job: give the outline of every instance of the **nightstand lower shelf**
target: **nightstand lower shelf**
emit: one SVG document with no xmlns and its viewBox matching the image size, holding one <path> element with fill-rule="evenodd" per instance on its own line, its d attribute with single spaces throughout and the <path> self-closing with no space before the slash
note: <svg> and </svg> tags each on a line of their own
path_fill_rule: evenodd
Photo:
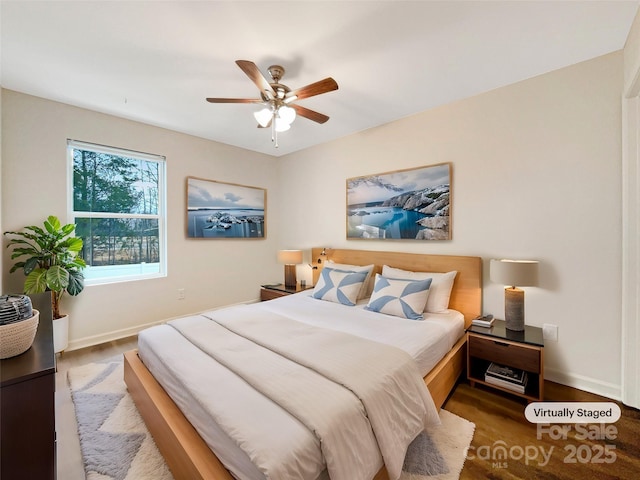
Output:
<svg viewBox="0 0 640 480">
<path fill-rule="evenodd" d="M 544 397 L 544 346 L 541 329 L 534 327 L 527 327 L 525 332 L 513 332 L 504 329 L 504 322 L 496 321 L 493 328 L 483 329 L 471 327 L 467 333 L 467 377 L 471 385 L 479 384 L 525 398 L 529 401 L 542 401 Z M 486 381 L 485 375 L 491 362 L 511 369 L 525 371 L 528 379 L 523 392 L 517 390 L 513 387 L 502 386 Z"/>
<path fill-rule="evenodd" d="M 525 398 L 531 401 L 540 401 L 544 398 L 541 394 L 541 389 L 543 389 L 543 380 L 540 375 L 529 372 L 527 372 L 529 377 L 524 394 L 514 390 L 494 384 L 488 382 L 484 380 L 486 370 L 491 362 L 486 361 L 484 360 L 474 359 L 473 364 L 469 372 L 467 377 L 472 387 L 474 387 L 476 383 L 505 392 Z"/>
</svg>

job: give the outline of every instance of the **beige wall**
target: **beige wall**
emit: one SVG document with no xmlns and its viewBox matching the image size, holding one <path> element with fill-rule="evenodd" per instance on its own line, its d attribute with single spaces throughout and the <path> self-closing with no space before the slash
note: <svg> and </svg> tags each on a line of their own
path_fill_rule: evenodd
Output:
<svg viewBox="0 0 640 480">
<path fill-rule="evenodd" d="M 624 77 L 621 51 L 445 106 L 285 157 L 280 161 L 280 186 L 285 191 L 280 208 L 283 218 L 298 220 L 283 223 L 281 236 L 299 248 L 315 246 L 409 251 L 427 253 L 480 255 L 484 260 L 484 310 L 500 317 L 504 309 L 502 287 L 489 282 L 488 266 L 489 258 L 520 258 L 541 260 L 541 288 L 526 288 L 526 323 L 537 326 L 547 323 L 559 325 L 559 341 L 546 343 L 547 377 L 616 397 L 620 396 L 621 296 L 621 113 L 620 96 Z M 452 162 L 453 240 L 438 242 L 345 240 L 345 178 L 431 164 Z"/>
<path fill-rule="evenodd" d="M 637 77 L 640 71 L 640 14 L 637 14 L 631 27 L 624 49 L 624 93 L 627 94 L 634 83 L 637 83 Z M 636 96 L 639 92 L 635 92 Z"/>
<path fill-rule="evenodd" d="M 484 308 L 499 317 L 503 308 L 503 288 L 488 281 L 489 258 L 524 258 L 541 260 L 541 287 L 527 289 L 527 324 L 558 324 L 559 341 L 546 343 L 547 377 L 616 398 L 620 396 L 621 176 L 621 94 L 623 82 L 623 55 L 618 52 L 442 107 L 278 159 L 156 128 L 8 91 L 3 91 L 3 166 L 2 222 L 4 230 L 39 221 L 51 212 L 63 216 L 66 210 L 65 140 L 70 138 L 154 153 L 167 156 L 169 203 L 169 277 L 159 280 L 90 287 L 81 296 L 64 303 L 73 316 L 71 330 L 72 347 L 117 336 L 152 322 L 256 297 L 259 283 L 279 280 L 282 273 L 274 258 L 277 248 L 339 247 L 482 256 L 485 262 Z M 453 163 L 453 240 L 444 242 L 376 241 L 346 241 L 345 236 L 345 180 L 351 177 L 443 162 Z M 184 180 L 187 174 L 268 188 L 268 239 L 263 241 L 189 241 L 184 238 Z M 5 291 L 17 290 L 18 275 L 8 276 L 4 268 Z M 177 301 L 177 288 L 186 288 L 187 300 Z M 298 276 L 310 278 L 310 269 L 301 265 Z M 37 188 L 27 188 L 15 179 L 25 179 Z"/>
<path fill-rule="evenodd" d="M 2 86 L 2 67 L 0 61 L 0 232 L 4 232 L 1 211 L 2 213 L 2 149 L 2 98 L 1 92 Z M 5 272 L 3 256 L 0 254 L 0 272 Z M 3 276 L 4 275 L 0 274 L 0 293 L 4 292 L 3 281 Z M 1 13 L 2 9 L 0 7 L 0 31 L 1 29 Z"/>
<path fill-rule="evenodd" d="M 628 37 L 624 50 L 624 59 L 623 120 L 622 197 L 623 230 L 622 237 L 622 400 L 628 405 L 640 408 L 640 354 L 637 349 L 640 342 L 640 299 L 637 292 L 640 285 L 640 242 L 638 232 L 640 232 L 639 202 L 640 196 L 640 180 L 638 174 L 640 170 L 640 26 L 640 14 L 637 14 Z"/>
<path fill-rule="evenodd" d="M 3 228 L 2 204 L 3 195 L 2 194 L 2 153 L 3 149 L 2 144 L 2 104 L 1 83 L 0 85 L 0 232 L 6 231 Z M 4 256 L 0 254 L 0 272 L 5 272 L 4 263 Z M 0 293 L 4 292 L 3 281 L 4 274 L 0 274 Z"/>
<path fill-rule="evenodd" d="M 162 155 L 167 159 L 168 274 L 167 278 L 87 287 L 79 297 L 64 299 L 63 310 L 71 315 L 70 349 L 135 332 L 142 326 L 184 314 L 258 298 L 260 284 L 280 280 L 283 271 L 275 261 L 279 213 L 272 205 L 279 203 L 277 184 L 276 159 L 271 157 L 158 128 L 10 91 L 3 90 L 2 228 L 6 231 L 41 222 L 51 213 L 65 219 L 67 212 L 67 171 L 66 142 L 68 138 Z M 185 238 L 186 180 L 187 175 L 267 188 L 267 238 L 263 240 L 209 240 Z M 4 292 L 21 292 L 23 277 L 20 273 L 8 275 L 8 267 L 3 269 Z M 186 298 L 178 301 L 178 288 L 185 288 Z M 4 261 L 8 262 L 7 250 L 3 248 Z"/>
</svg>

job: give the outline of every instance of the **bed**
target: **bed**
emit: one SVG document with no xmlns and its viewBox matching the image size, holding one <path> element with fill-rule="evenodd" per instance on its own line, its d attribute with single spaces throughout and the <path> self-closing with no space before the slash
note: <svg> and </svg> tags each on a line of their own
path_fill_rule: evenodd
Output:
<svg viewBox="0 0 640 480">
<path fill-rule="evenodd" d="M 429 255 L 338 249 L 327 250 L 327 257 L 321 255 L 322 249 L 313 248 L 312 259 L 328 259 L 338 264 L 365 265 L 373 264 L 373 275 L 382 271 L 383 265 L 414 272 L 457 272 L 448 306 L 454 316 L 459 315 L 459 327 L 445 334 L 448 349 L 435 355 L 428 354 L 418 362 L 433 401 L 438 408 L 443 404 L 463 369 L 464 361 L 464 329 L 481 310 L 481 258 L 475 257 Z M 142 361 L 138 351 L 125 353 L 125 381 L 136 404 L 166 461 L 177 479 L 203 479 L 230 480 L 234 478 L 225 467 L 187 418 L 191 418 L 205 438 L 209 440 L 209 433 L 202 430 L 203 422 L 194 417 L 190 407 L 186 417 L 167 393 Z M 248 309 L 260 308 L 274 315 L 296 316 L 292 312 L 304 312 L 308 305 L 317 304 L 331 316 L 334 308 L 344 307 L 312 299 L 307 292 L 264 303 L 262 307 L 248 305 Z M 145 353 L 147 362 L 159 376 L 158 365 L 164 363 L 160 354 L 154 359 L 151 353 Z M 216 387 L 219 394 L 225 393 L 229 382 L 212 377 L 211 384 Z M 362 309 L 363 302 L 358 302 L 353 311 L 365 318 L 377 315 Z M 323 266 L 331 264 L 321 261 L 314 271 L 314 283 L 318 282 L 322 274 Z M 379 480 L 388 478 L 385 467 L 381 466 L 374 479 Z M 229 455 L 224 453 L 225 446 L 219 448 L 227 466 Z M 172 360 L 164 360 L 168 364 L 179 363 L 181 353 Z M 214 312 L 209 315 L 235 314 L 225 309 L 223 314 Z M 167 389 L 176 397 L 176 386 Z M 184 406 L 186 400 L 177 398 L 177 403 Z M 154 343 L 146 338 L 143 342 Z M 444 319 L 443 323 L 454 323 Z M 391 330 L 387 336 L 393 336 Z M 160 331 L 159 336 L 166 334 Z M 180 387 L 177 394 L 180 398 Z"/>
</svg>

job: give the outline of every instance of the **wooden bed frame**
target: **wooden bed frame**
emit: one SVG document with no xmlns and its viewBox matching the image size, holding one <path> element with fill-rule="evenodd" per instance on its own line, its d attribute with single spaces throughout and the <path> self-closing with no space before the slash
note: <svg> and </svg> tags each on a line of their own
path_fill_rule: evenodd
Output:
<svg viewBox="0 0 640 480">
<path fill-rule="evenodd" d="M 124 379 L 130 393 L 153 438 L 176 480 L 235 480 L 144 365 L 134 350 L 124 354 Z M 375 264 L 374 273 L 380 273 L 383 265 L 414 271 L 445 272 L 456 270 L 457 274 L 450 300 L 450 308 L 462 312 L 465 318 L 465 327 L 469 326 L 473 318 L 482 312 L 482 260 L 478 257 L 431 255 L 391 252 L 339 249 L 326 249 L 327 256 L 321 255 L 323 248 L 312 248 L 312 257 L 317 267 L 312 274 L 315 285 L 326 258 L 337 263 L 360 265 Z M 442 406 L 464 368 L 466 337 L 463 336 L 446 355 L 424 378 L 426 384 L 438 409 Z M 388 480 L 387 470 L 383 467 L 374 480 Z"/>
</svg>

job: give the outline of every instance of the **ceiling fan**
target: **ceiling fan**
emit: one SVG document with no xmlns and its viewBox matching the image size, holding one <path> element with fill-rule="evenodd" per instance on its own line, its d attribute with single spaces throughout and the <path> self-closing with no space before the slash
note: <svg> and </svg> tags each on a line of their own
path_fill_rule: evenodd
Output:
<svg viewBox="0 0 640 480">
<path fill-rule="evenodd" d="M 271 127 L 272 140 L 278 148 L 277 133 L 289 130 L 291 123 L 296 119 L 296 114 L 313 121 L 322 124 L 329 120 L 329 117 L 323 114 L 299 105 L 293 102 L 339 89 L 338 85 L 334 79 L 330 77 L 294 90 L 279 82 L 285 74 L 285 69 L 279 65 L 273 65 L 268 68 L 268 72 L 273 81 L 269 83 L 254 63 L 246 60 L 237 60 L 236 63 L 258 88 L 260 92 L 260 98 L 250 99 L 226 98 L 205 98 L 209 103 L 240 103 L 263 104 L 264 108 L 254 114 L 260 128 Z"/>
</svg>

